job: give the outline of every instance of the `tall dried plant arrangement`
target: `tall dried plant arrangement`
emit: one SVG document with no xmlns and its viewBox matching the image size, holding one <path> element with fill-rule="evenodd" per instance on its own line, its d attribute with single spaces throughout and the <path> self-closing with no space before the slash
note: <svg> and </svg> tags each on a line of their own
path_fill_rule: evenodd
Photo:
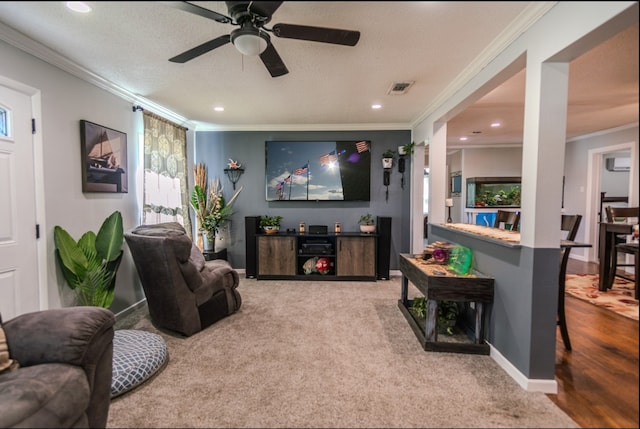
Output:
<svg viewBox="0 0 640 429">
<path fill-rule="evenodd" d="M 195 164 L 193 168 L 194 172 L 194 187 L 198 186 L 205 191 L 206 196 L 207 182 L 207 168 L 205 163 L 201 162 L 202 163 Z M 203 249 L 203 240 L 201 234 L 197 234 L 197 239 L 196 241 L 198 248 Z M 202 229 L 201 218 L 196 211 L 196 217 L 197 227 L 199 231 Z"/>
<path fill-rule="evenodd" d="M 219 229 L 232 215 L 232 205 L 235 200 L 242 189 L 242 186 L 228 201 L 224 198 L 222 186 L 218 178 L 212 181 L 207 181 L 207 169 L 205 163 L 199 163 L 194 166 L 194 175 L 195 183 L 191 198 L 190 204 L 196 215 L 199 230 L 206 233 L 210 240 L 214 240 Z"/>
<path fill-rule="evenodd" d="M 208 180 L 207 179 L 207 166 L 203 163 L 199 163 L 194 166 L 194 185 L 199 185 L 206 193 L 207 184 Z"/>
</svg>

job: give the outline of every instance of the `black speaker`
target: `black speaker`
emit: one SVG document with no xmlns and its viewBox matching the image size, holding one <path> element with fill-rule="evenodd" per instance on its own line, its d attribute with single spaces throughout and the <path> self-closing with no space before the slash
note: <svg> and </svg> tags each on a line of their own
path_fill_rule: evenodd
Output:
<svg viewBox="0 0 640 429">
<path fill-rule="evenodd" d="M 390 279 L 390 259 L 391 237 L 391 217 L 377 217 L 376 224 L 377 222 L 377 279 Z"/>
<path fill-rule="evenodd" d="M 245 257 L 245 278 L 255 278 L 257 274 L 257 260 L 256 239 L 256 235 L 259 231 L 260 216 L 247 216 L 245 219 L 246 248 Z"/>
<path fill-rule="evenodd" d="M 309 234 L 321 234 L 326 235 L 328 230 L 328 226 L 326 225 L 309 225 Z"/>
</svg>

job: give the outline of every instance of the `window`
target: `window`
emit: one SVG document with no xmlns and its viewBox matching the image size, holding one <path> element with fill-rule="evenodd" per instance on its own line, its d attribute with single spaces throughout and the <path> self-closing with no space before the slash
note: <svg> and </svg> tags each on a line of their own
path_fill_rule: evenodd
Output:
<svg viewBox="0 0 640 429">
<path fill-rule="evenodd" d="M 2 136 L 6 137 L 10 134 L 8 134 L 9 130 L 8 119 L 8 112 L 4 109 L 0 107 L 0 136 Z"/>
<path fill-rule="evenodd" d="M 423 194 L 423 214 L 428 214 L 429 212 L 429 169 L 425 167 L 424 171 Z"/>
</svg>

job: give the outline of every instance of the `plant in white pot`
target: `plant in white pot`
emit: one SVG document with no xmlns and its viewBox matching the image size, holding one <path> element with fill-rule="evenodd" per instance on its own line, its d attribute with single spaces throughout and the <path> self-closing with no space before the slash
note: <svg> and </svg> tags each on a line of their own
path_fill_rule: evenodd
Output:
<svg viewBox="0 0 640 429">
<path fill-rule="evenodd" d="M 260 218 L 259 225 L 264 231 L 267 234 L 274 234 L 278 232 L 280 228 L 280 223 L 283 218 L 284 217 L 277 215 L 273 216 L 264 216 Z"/>
<path fill-rule="evenodd" d="M 396 151 L 389 149 L 387 149 L 382 155 L 382 164 L 384 169 L 391 169 L 393 165 L 393 160 L 395 156 Z"/>
<path fill-rule="evenodd" d="M 364 233 L 374 233 L 376 229 L 375 222 L 373 215 L 369 213 L 366 213 L 361 216 L 358 223 L 359 223 L 360 227 L 360 231 Z"/>
<path fill-rule="evenodd" d="M 411 142 L 404 145 L 398 147 L 398 153 L 400 156 L 407 155 L 412 155 L 414 152 L 415 142 Z"/>
</svg>

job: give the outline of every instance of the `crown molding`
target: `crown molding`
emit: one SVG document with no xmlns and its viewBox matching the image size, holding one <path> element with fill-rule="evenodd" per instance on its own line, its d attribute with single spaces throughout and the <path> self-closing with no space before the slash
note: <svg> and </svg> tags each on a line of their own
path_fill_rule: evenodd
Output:
<svg viewBox="0 0 640 429">
<path fill-rule="evenodd" d="M 412 131 L 411 125 L 407 123 L 375 123 L 353 124 L 263 124 L 241 125 L 219 125 L 211 123 L 201 122 L 194 122 L 196 131 L 359 131 L 366 130 L 370 131 L 379 130 L 401 130 Z"/>
<path fill-rule="evenodd" d="M 0 39 L 15 47 L 44 61 L 66 72 L 134 104 L 140 106 L 181 125 L 188 126 L 192 126 L 192 122 L 186 118 L 152 101 L 131 92 L 82 67 L 38 42 L 17 31 L 3 23 L 0 23 Z"/>
</svg>

